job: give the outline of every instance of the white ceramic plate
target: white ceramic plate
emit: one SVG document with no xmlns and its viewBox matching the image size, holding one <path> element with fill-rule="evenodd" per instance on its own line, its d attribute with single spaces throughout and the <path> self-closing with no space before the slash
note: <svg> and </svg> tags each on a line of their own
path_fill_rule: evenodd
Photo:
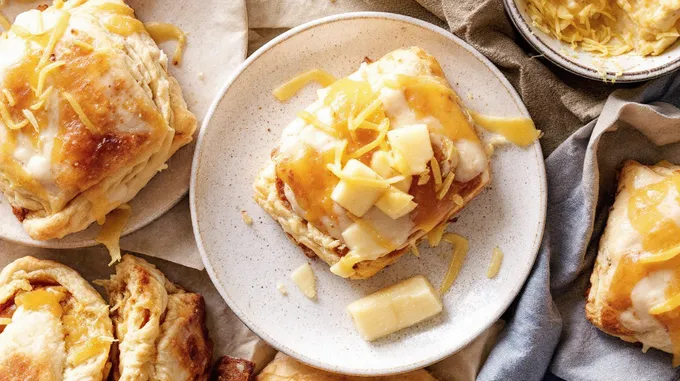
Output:
<svg viewBox="0 0 680 381">
<path fill-rule="evenodd" d="M 202 130 L 194 160 L 190 198 L 195 235 L 206 267 L 221 294 L 237 315 L 256 333 L 278 349 L 316 367 L 340 373 L 370 375 L 398 373 L 430 365 L 462 348 L 498 319 L 519 291 L 533 264 L 543 232 L 546 203 L 546 187 L 542 153 L 538 142 L 528 149 L 504 146 L 495 156 L 492 166 L 494 177 L 491 187 L 470 204 L 460 215 L 452 230 L 470 239 L 470 251 L 459 279 L 444 298 L 445 312 L 436 318 L 373 343 L 362 341 L 345 307 L 351 302 L 384 287 L 417 274 L 425 274 L 436 287 L 440 284 L 450 260 L 451 247 L 443 244 L 438 250 L 422 249 L 421 259 L 408 255 L 367 281 L 348 281 L 332 274 L 320 259 L 311 262 L 318 279 L 318 301 L 310 301 L 303 296 L 289 278 L 290 272 L 308 260 L 299 248 L 290 242 L 278 224 L 254 203 L 252 185 L 255 176 L 277 144 L 282 130 L 297 113 L 316 98 L 314 85 L 286 103 L 278 103 L 271 94 L 272 89 L 298 73 L 314 68 L 322 68 L 340 77 L 352 73 L 366 56 L 375 59 L 392 50 L 413 45 L 419 45 L 438 59 L 451 83 L 469 107 L 488 115 L 509 116 L 529 116 L 516 92 L 496 68 L 479 53 L 445 30 L 415 19 L 384 13 L 353 13 L 321 19 L 296 28 L 267 44 L 244 63 L 214 105 L 214 113 Z M 498 278 L 490 280 L 485 276 L 495 245 L 503 250 L 506 257 Z M 242 221 L 241 210 L 245 210 L 256 222 L 249 227 Z M 284 282 L 290 293 L 286 298 L 277 291 L 277 282 Z"/>
<path fill-rule="evenodd" d="M 187 47 L 182 65 L 170 69 L 180 83 L 190 109 L 198 117 L 199 121 L 203 120 L 214 98 L 234 69 L 245 60 L 247 49 L 247 20 L 245 0 L 226 1 L 206 0 L 199 2 L 149 0 L 127 0 L 128 4 L 135 9 L 137 15 L 143 22 L 156 21 L 173 23 L 181 28 L 188 34 Z M 123 234 L 129 234 L 151 223 L 175 205 L 188 192 L 194 143 L 178 151 L 171 159 L 168 170 L 161 172 L 130 202 L 133 214 Z M 0 238 L 25 245 L 53 248 L 74 248 L 96 245 L 94 238 L 100 228 L 95 224 L 85 231 L 70 235 L 60 240 L 36 241 L 31 239 L 14 216 L 7 201 L 0 194 Z M 42 1 L 31 3 L 10 0 L 7 8 L 1 11 L 12 20 L 19 13 L 46 2 Z M 174 51 L 174 43 L 161 45 L 170 56 Z M 199 73 L 203 73 L 204 80 L 199 80 Z"/>
<path fill-rule="evenodd" d="M 630 53 L 622 56 L 603 59 L 594 54 L 578 50 L 574 51 L 569 45 L 541 31 L 533 25 L 527 11 L 527 0 L 504 0 L 505 7 L 513 22 L 522 35 L 535 49 L 557 65 L 564 69 L 584 77 L 602 81 L 604 79 L 610 82 L 637 82 L 649 80 L 672 72 L 680 67 L 680 42 L 676 42 L 661 55 L 644 57 Z"/>
</svg>

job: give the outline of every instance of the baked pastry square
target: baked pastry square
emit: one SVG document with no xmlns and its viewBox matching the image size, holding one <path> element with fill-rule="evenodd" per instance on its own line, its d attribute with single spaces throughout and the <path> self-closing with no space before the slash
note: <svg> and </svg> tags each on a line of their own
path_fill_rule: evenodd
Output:
<svg viewBox="0 0 680 381">
<path fill-rule="evenodd" d="M 680 280 L 680 207 L 680 167 L 664 162 L 649 167 L 634 161 L 629 161 L 624 164 L 619 176 L 618 191 L 615 202 L 610 212 L 605 230 L 600 242 L 599 251 L 591 278 L 591 287 L 587 295 L 586 316 L 595 326 L 605 332 L 630 342 L 641 342 L 644 348 L 652 347 L 674 354 L 674 366 L 680 365 Z"/>
<path fill-rule="evenodd" d="M 254 182 L 255 201 L 267 211 L 308 255 L 316 255 L 329 264 L 334 274 L 355 279 L 368 278 L 395 261 L 424 235 L 456 214 L 490 182 L 489 161 L 472 123 L 459 98 L 448 83 L 437 61 L 419 47 L 395 50 L 374 62 L 364 62 L 357 72 L 318 91 L 318 100 L 298 114 L 297 118 L 283 130 L 280 144 Z"/>
<path fill-rule="evenodd" d="M 116 268 L 116 272 L 108 281 L 98 281 L 107 291 L 111 307 L 111 317 L 113 321 L 117 341 L 113 358 L 113 380 L 134 381 L 158 380 L 177 381 L 199 381 L 209 379 L 213 349 L 213 344 L 209 337 L 205 321 L 206 316 L 205 303 L 201 295 L 188 292 L 173 284 L 154 266 L 143 260 L 126 254 Z"/>
<path fill-rule="evenodd" d="M 0 380 L 14 381 L 33 380 L 84 380 L 99 381 L 106 380 L 110 369 L 109 352 L 114 339 L 108 306 L 97 292 L 75 271 L 59 263 L 28 257 L 14 261 L 0 272 Z"/>
<path fill-rule="evenodd" d="M 107 213 L 132 199 L 151 179 L 177 150 L 191 141 L 196 127 L 196 119 L 188 110 L 178 83 L 168 72 L 168 60 L 134 15 L 134 11 L 121 0 L 56 0 L 53 6 L 29 11 L 18 16 L 11 29 L 0 36 L 0 188 L 30 237 L 40 240 L 58 238 L 85 229 L 94 221 L 102 221 Z"/>
</svg>

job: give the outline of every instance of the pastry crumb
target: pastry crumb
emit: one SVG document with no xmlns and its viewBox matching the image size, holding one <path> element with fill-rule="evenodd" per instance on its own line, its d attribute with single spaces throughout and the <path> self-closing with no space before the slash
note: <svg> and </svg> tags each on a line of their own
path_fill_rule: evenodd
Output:
<svg viewBox="0 0 680 381">
<path fill-rule="evenodd" d="M 245 224 L 249 226 L 252 226 L 253 224 L 253 220 L 244 209 L 243 211 L 242 209 L 241 214 L 242 218 Z"/>
<path fill-rule="evenodd" d="M 286 287 L 283 283 L 279 282 L 276 286 L 278 291 L 284 296 L 286 296 L 288 295 L 288 291 Z"/>
<path fill-rule="evenodd" d="M 199 72 L 198 74 L 198 78 L 201 82 L 202 81 L 205 79 L 205 76 L 203 72 Z"/>
</svg>

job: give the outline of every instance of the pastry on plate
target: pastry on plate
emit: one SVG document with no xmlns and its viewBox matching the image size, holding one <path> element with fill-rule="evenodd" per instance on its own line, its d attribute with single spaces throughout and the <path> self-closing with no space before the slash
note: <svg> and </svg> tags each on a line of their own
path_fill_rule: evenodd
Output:
<svg viewBox="0 0 680 381">
<path fill-rule="evenodd" d="M 591 278 L 591 286 L 587 296 L 586 317 L 597 327 L 605 332 L 630 342 L 640 342 L 646 348 L 652 347 L 674 354 L 674 365 L 679 365 L 680 355 L 680 272 L 680 179 L 680 167 L 664 161 L 652 166 L 646 166 L 634 161 L 629 161 L 624 164 L 619 176 L 618 191 L 615 202 L 610 212 L 605 230 L 600 242 L 599 252 Z"/>
<path fill-rule="evenodd" d="M 141 259 L 126 254 L 116 268 L 116 272 L 109 280 L 97 282 L 107 290 L 111 306 L 111 315 L 117 340 L 113 357 L 113 380 L 136 381 L 155 380 L 176 381 L 199 381 L 208 379 L 213 350 L 213 344 L 209 337 L 205 321 L 206 314 L 204 301 L 201 295 L 188 292 L 170 282 L 156 267 Z"/>
<path fill-rule="evenodd" d="M 114 337 L 108 306 L 97 292 L 74 270 L 55 262 L 27 257 L 17 260 L 5 267 L 0 274 L 0 380 L 14 381 L 33 380 L 80 380 L 99 381 L 106 380 L 110 370 L 109 353 Z"/>
<path fill-rule="evenodd" d="M 18 16 L 10 29 L 0 37 L 0 188 L 29 235 L 38 240 L 57 238 L 85 229 L 94 221 L 102 222 L 108 212 L 132 199 L 151 179 L 177 150 L 191 141 L 197 122 L 188 110 L 178 83 L 168 72 L 168 58 L 158 47 L 129 7 L 121 0 L 56 0 L 52 6 L 29 11 Z"/>
<path fill-rule="evenodd" d="M 287 234 L 309 255 L 316 255 L 329 264 L 335 274 L 356 279 L 368 278 L 410 250 L 410 246 L 430 231 L 456 214 L 490 182 L 489 161 L 469 116 L 458 97 L 447 81 L 438 62 L 421 48 L 412 47 L 394 51 L 374 62 L 366 60 L 356 72 L 318 91 L 318 100 L 299 113 L 297 118 L 284 129 L 280 143 L 255 181 L 255 199 L 282 227 Z"/>
<path fill-rule="evenodd" d="M 257 381 L 277 381 L 281 380 L 294 381 L 366 381 L 370 380 L 383 381 L 436 381 L 436 379 L 425 370 L 419 370 L 404 374 L 394 376 L 372 377 L 371 378 L 346 376 L 329 373 L 325 371 L 316 369 L 303 364 L 286 355 L 279 353 L 274 360 L 265 367 L 256 378 Z"/>
</svg>

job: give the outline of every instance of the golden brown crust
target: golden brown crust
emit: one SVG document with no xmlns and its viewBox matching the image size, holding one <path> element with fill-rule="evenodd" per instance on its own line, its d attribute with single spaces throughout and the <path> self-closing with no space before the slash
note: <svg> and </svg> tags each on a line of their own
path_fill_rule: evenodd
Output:
<svg viewBox="0 0 680 381">
<path fill-rule="evenodd" d="M 210 381 L 252 381 L 254 378 L 255 364 L 247 360 L 226 356 L 219 358 L 214 366 L 211 374 Z"/>
<path fill-rule="evenodd" d="M 0 317 L 12 319 L 11 323 L 0 330 L 0 380 L 7 381 L 79 379 L 102 381 L 107 377 L 110 369 L 109 356 L 113 333 L 108 307 L 101 297 L 76 271 L 56 262 L 28 257 L 24 257 L 8 265 L 0 274 Z M 50 308 L 23 306 L 17 298 L 27 293 L 45 291 L 61 295 L 57 302 L 59 306 L 57 311 Z M 94 351 L 87 350 L 95 347 Z"/>
<path fill-rule="evenodd" d="M 197 126 L 197 119 L 188 109 L 179 84 L 167 71 L 167 59 L 147 33 L 119 33 L 102 23 L 94 22 L 110 4 L 125 13 L 125 2 L 116 0 L 92 0 L 75 5 L 66 4 L 62 10 L 44 9 L 45 13 L 69 11 L 71 22 L 57 44 L 47 63 L 41 66 L 42 50 L 31 49 L 15 64 L 0 68 L 0 86 L 11 94 L 13 101 L 3 103 L 11 119 L 17 123 L 28 120 L 27 110 L 34 114 L 38 127 L 27 126 L 16 130 L 7 130 L 8 141 L 15 142 L 0 150 L 0 187 L 29 235 L 38 240 L 58 238 L 84 229 L 107 213 L 132 199 L 152 178 L 178 149 L 191 142 Z M 59 65 L 46 75 L 42 95 L 50 93 L 41 101 L 36 86 L 40 69 L 49 64 Z M 51 147 L 51 153 L 32 151 L 38 141 Z M 37 157 L 43 163 L 39 170 L 31 169 L 27 162 Z M 143 25 L 132 16 L 120 16 L 131 26 Z M 22 35 L 10 33 L 7 38 L 28 43 Z M 0 50 L 12 50 L 14 45 L 0 42 Z M 20 141 L 23 154 L 21 159 L 14 156 Z M 32 18 L 26 17 L 24 27 L 30 29 Z M 77 106 L 82 109 L 82 115 L 76 111 Z"/>
<path fill-rule="evenodd" d="M 107 281 L 100 282 L 107 290 L 111 304 L 117 307 L 112 314 L 118 340 L 117 351 L 114 357 L 114 380 L 138 380 L 197 381 L 207 380 L 213 351 L 213 344 L 209 337 L 205 320 L 206 316 L 205 304 L 201 295 L 187 292 L 170 282 L 156 267 L 141 259 L 127 254 L 116 268 L 116 273 Z"/>
</svg>

